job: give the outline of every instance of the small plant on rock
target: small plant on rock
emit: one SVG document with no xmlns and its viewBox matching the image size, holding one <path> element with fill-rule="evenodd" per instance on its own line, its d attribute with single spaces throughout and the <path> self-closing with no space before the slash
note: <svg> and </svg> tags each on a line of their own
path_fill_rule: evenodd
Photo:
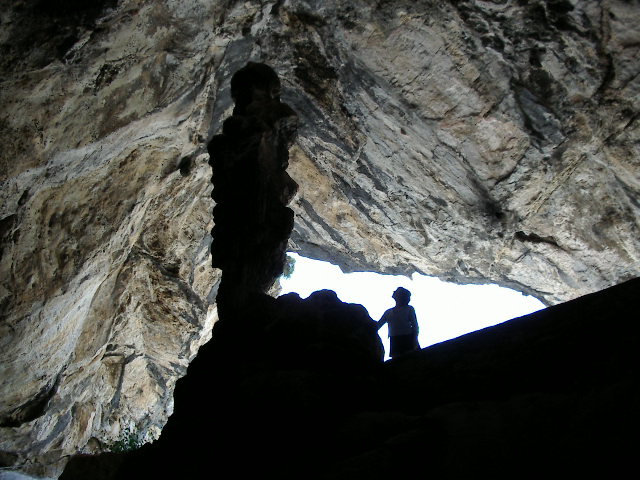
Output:
<svg viewBox="0 0 640 480">
<path fill-rule="evenodd" d="M 294 271 L 296 262 L 295 258 L 287 254 L 283 272 L 282 277 L 286 279 L 289 279 L 292 275 Z"/>
<path fill-rule="evenodd" d="M 144 442 L 141 434 L 134 427 L 128 426 L 122 431 L 119 439 L 113 443 L 107 444 L 107 448 L 109 451 L 119 453 L 134 450 L 140 448 Z"/>
</svg>

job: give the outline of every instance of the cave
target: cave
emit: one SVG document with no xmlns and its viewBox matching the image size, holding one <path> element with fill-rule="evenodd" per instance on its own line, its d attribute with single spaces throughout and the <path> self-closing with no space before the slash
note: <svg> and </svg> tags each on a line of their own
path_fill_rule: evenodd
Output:
<svg viewBox="0 0 640 480">
<path fill-rule="evenodd" d="M 294 292 L 275 298 L 267 294 L 284 270 L 286 247 L 295 222 L 289 204 L 299 187 L 287 173 L 289 154 L 297 129 L 297 114 L 279 99 L 281 86 L 276 73 L 265 64 L 250 62 L 231 79 L 231 93 L 236 105 L 221 131 L 208 144 L 215 204 L 212 252 L 212 264 L 223 272 L 216 299 L 219 318 L 211 336 L 175 387 L 175 409 L 158 440 L 128 453 L 72 458 L 61 478 L 126 478 L 196 477 L 212 469 L 236 477 L 339 479 L 411 478 L 424 469 L 437 478 L 468 478 L 475 475 L 542 477 L 552 468 L 555 475 L 619 475 L 631 468 L 635 459 L 633 437 L 640 419 L 635 410 L 640 393 L 635 377 L 640 336 L 632 316 L 640 279 L 428 348 L 393 357 L 393 362 L 382 364 L 384 353 L 376 324 L 361 305 L 343 303 L 332 290 L 319 290 L 303 300 Z M 603 320 L 625 332 L 624 339 L 600 331 Z"/>
<path fill-rule="evenodd" d="M 80 478 L 87 470 L 112 479 L 132 471 L 185 473 L 185 468 L 241 468 L 253 473 L 326 478 L 405 478 L 423 461 L 441 478 L 463 478 L 471 472 L 526 476 L 548 471 L 608 474 L 633 463 L 631 435 L 637 428 L 637 328 L 634 324 L 640 266 L 639 230 L 638 7 L 635 2 L 397 1 L 364 2 L 281 0 L 260 2 L 161 1 L 147 4 L 127 0 L 64 4 L 27 0 L 8 6 L 2 14 L 0 224 L 0 462 L 2 469 L 44 478 Z M 550 308 L 503 325 L 465 336 L 379 367 L 379 345 L 367 330 L 367 313 L 322 291 L 307 301 L 263 295 L 286 249 L 341 265 L 342 270 L 405 274 L 420 272 L 458 283 L 497 283 L 540 298 Z M 281 103 L 297 115 L 297 137 L 288 145 L 287 176 L 278 177 L 291 213 L 276 219 L 278 236 L 261 238 L 278 252 L 265 261 L 245 235 L 219 229 L 208 148 L 234 110 L 232 76 L 251 62 L 269 65 L 281 80 Z M 320 346 L 310 337 L 288 335 L 286 326 L 305 317 L 321 335 L 334 336 L 323 323 L 353 326 L 334 361 L 319 361 Z M 253 304 L 254 337 L 248 338 L 219 318 L 243 304 Z M 281 307 L 289 311 L 266 333 L 286 342 L 279 355 L 261 351 L 260 316 L 277 315 Z M 246 276 L 249 266 L 222 280 L 228 258 L 249 258 L 263 277 Z M 125 454 L 112 451 L 133 433 L 151 444 Z M 223 255 L 214 244 L 228 233 L 237 257 Z M 239 204 L 260 185 L 239 184 L 236 199 Z M 247 302 L 232 293 L 249 288 L 257 301 Z M 201 414 L 196 424 L 180 411 Z M 178 452 L 193 462 L 178 464 Z M 306 358 L 302 368 L 290 358 Z"/>
</svg>

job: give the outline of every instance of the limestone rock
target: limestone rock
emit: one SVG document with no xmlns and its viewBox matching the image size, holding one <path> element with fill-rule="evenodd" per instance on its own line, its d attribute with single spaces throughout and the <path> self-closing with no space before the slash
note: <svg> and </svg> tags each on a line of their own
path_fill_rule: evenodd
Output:
<svg viewBox="0 0 640 480">
<path fill-rule="evenodd" d="M 419 271 L 459 282 L 494 282 L 517 288 L 553 304 L 638 276 L 639 271 L 640 101 L 638 3 L 623 1 L 400 1 L 394 2 L 289 0 L 221 2 L 206 0 L 138 2 L 134 0 L 78 2 L 25 0 L 7 5 L 0 14 L 0 153 L 0 422 L 1 462 L 41 476 L 59 474 L 65 455 L 81 450 L 99 450 L 130 424 L 156 433 L 170 414 L 172 387 L 211 330 L 218 273 L 209 266 L 211 211 L 206 145 L 231 110 L 230 75 L 251 60 L 270 64 L 283 80 L 282 98 L 298 113 L 301 125 L 288 170 L 301 188 L 294 205 L 296 223 L 291 248 L 309 256 L 331 260 L 347 269 L 402 273 Z"/>
<path fill-rule="evenodd" d="M 303 98 L 290 102 L 302 117 L 300 148 L 290 170 L 301 186 L 295 244 L 302 251 L 326 259 L 338 259 L 352 269 L 376 269 L 398 273 L 423 272 L 458 282 L 497 282 L 537 296 L 548 303 L 556 303 L 638 275 L 638 93 L 637 62 L 631 59 L 637 47 L 628 42 L 639 7 L 619 1 L 603 7 L 596 2 L 424 2 L 345 5 L 333 3 L 312 14 L 301 6 L 287 10 L 289 41 L 295 46 L 289 62 L 304 91 L 290 94 Z M 304 105 L 317 104 L 329 115 L 304 115 Z"/>
<path fill-rule="evenodd" d="M 63 57 L 47 56 L 56 50 L 56 36 L 24 53 L 20 70 L 2 72 L 3 130 L 1 208 L 2 226 L 0 356 L 0 447 L 3 463 L 37 475 L 57 476 L 68 454 L 82 449 L 99 451 L 130 426 L 152 438 L 157 435 L 172 409 L 173 385 L 209 334 L 216 316 L 213 301 L 217 276 L 210 265 L 211 208 L 208 159 L 190 141 L 202 127 L 205 85 L 186 87 L 194 80 L 184 71 L 168 79 L 162 68 L 179 62 L 164 49 L 173 35 L 150 22 L 146 31 L 139 32 L 133 5 L 105 12 Z M 16 37 L 9 26 L 20 25 L 20 4 L 3 12 L 3 46 L 11 46 Z M 146 10 L 157 21 L 170 13 Z M 135 37 L 146 38 L 156 51 L 149 50 Z M 35 61 L 38 48 L 44 50 L 46 58 Z M 38 31 L 41 24 L 20 26 Z M 182 68 L 191 60 L 186 52 Z M 27 12 L 37 2 L 26 2 Z M 53 18 L 43 23 L 63 21 Z"/>
</svg>

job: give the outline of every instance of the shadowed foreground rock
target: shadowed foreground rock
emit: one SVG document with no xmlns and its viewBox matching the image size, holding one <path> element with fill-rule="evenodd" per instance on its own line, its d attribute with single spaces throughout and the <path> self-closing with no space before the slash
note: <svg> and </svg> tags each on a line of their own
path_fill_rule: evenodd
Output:
<svg viewBox="0 0 640 480">
<path fill-rule="evenodd" d="M 222 133 L 213 137 L 208 147 L 212 169 L 213 197 L 216 203 L 213 212 L 215 223 L 212 232 L 212 265 L 223 270 L 217 300 L 220 318 L 224 318 L 224 308 L 230 315 L 244 306 L 246 294 L 266 293 L 283 271 L 287 244 L 294 222 L 294 213 L 287 205 L 298 190 L 298 185 L 286 172 L 289 162 L 289 148 L 296 137 L 298 120 L 294 111 L 286 104 L 280 101 L 280 80 L 273 69 L 263 64 L 251 62 L 235 73 L 231 81 L 231 94 L 235 102 L 232 116 L 225 120 Z"/>
<path fill-rule="evenodd" d="M 323 291 L 303 301 L 292 295 L 256 303 L 255 337 L 238 336 L 231 328 L 217 329 L 213 340 L 203 348 L 176 389 L 175 411 L 159 441 L 129 455 L 118 478 L 154 478 L 157 474 L 212 476 L 230 470 L 236 475 L 280 475 L 298 478 L 347 479 L 415 478 L 415 468 L 440 478 L 532 478 L 544 475 L 603 475 L 612 478 L 634 465 L 635 435 L 640 425 L 637 407 L 640 397 L 637 374 L 640 346 L 640 325 L 636 322 L 640 279 L 636 280 L 434 346 L 403 358 L 375 366 L 378 354 L 374 336 L 366 332 L 366 317 L 358 306 L 339 304 Z M 72 473 L 97 461 L 81 458 L 70 463 L 63 478 L 87 478 Z M 339 323 L 353 338 L 337 333 L 323 335 L 321 326 Z M 336 338 L 342 338 L 344 350 L 337 347 Z"/>
<path fill-rule="evenodd" d="M 201 349 L 184 378 L 178 381 L 175 394 L 175 410 L 158 441 L 126 455 L 106 455 L 76 459 L 69 464 L 62 478 L 94 478 L 106 458 L 123 463 L 116 476 L 104 478 L 157 478 L 168 473 L 174 478 L 195 478 L 210 472 L 234 472 L 234 476 L 274 474 L 302 478 L 310 465 L 324 465 L 327 459 L 336 457 L 335 434 L 344 420 L 378 397 L 377 378 L 384 351 L 373 321 L 362 306 L 340 302 L 333 291 L 319 291 L 304 300 L 293 294 L 274 299 L 266 295 L 254 295 L 240 322 L 218 322 L 214 328 L 212 340 Z"/>
</svg>

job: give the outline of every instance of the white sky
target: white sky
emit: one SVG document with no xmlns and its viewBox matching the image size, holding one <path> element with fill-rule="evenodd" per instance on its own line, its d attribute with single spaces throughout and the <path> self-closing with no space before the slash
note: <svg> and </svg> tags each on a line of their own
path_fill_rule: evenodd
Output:
<svg viewBox="0 0 640 480">
<path fill-rule="evenodd" d="M 545 308 L 539 300 L 516 291 L 494 285 L 460 285 L 444 282 L 436 278 L 415 274 L 410 278 L 403 276 L 384 275 L 373 273 L 357 273 L 343 274 L 339 267 L 326 262 L 308 259 L 290 252 L 296 260 L 295 271 L 290 279 L 281 278 L 282 294 L 295 291 L 304 299 L 314 291 L 324 289 L 334 290 L 342 302 L 362 304 L 374 321 L 378 321 L 386 309 L 393 307 L 395 303 L 391 296 L 398 285 L 407 288 L 412 294 L 410 304 L 414 306 L 420 327 L 419 341 L 422 348 L 440 342 Z M 388 355 L 389 348 L 386 325 L 379 332 Z"/>
</svg>

